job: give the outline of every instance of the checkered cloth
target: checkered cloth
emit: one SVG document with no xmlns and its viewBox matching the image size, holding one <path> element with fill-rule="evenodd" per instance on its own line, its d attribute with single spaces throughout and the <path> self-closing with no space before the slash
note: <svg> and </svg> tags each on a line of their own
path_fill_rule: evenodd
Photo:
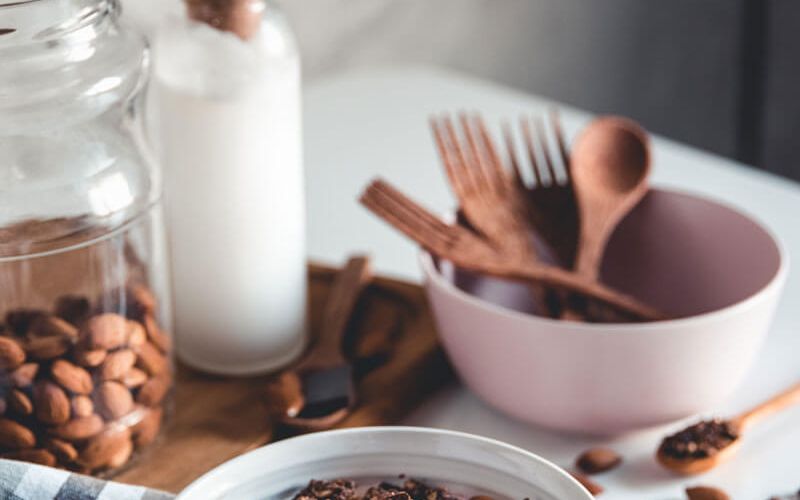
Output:
<svg viewBox="0 0 800 500">
<path fill-rule="evenodd" d="M 174 496 L 162 491 L 148 489 L 144 487 L 104 481 L 58 469 L 0 458 L 0 498 L 7 500 L 172 500 Z"/>
</svg>

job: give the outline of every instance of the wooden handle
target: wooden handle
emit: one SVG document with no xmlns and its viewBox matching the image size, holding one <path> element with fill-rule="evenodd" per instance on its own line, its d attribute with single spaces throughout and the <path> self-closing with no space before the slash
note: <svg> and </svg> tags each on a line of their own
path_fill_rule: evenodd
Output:
<svg viewBox="0 0 800 500">
<path fill-rule="evenodd" d="M 739 427 L 743 428 L 751 425 L 763 418 L 778 412 L 790 406 L 800 403 L 800 383 L 797 383 L 788 389 L 759 405 L 736 417 L 732 422 Z"/>
<path fill-rule="evenodd" d="M 659 310 L 645 304 L 633 297 L 617 291 L 598 282 L 591 282 L 573 273 L 558 268 L 546 266 L 523 266 L 511 268 L 504 266 L 496 266 L 491 263 L 479 262 L 461 258 L 457 255 L 447 256 L 456 266 L 502 278 L 525 282 L 531 281 L 543 284 L 551 287 L 581 294 L 600 301 L 622 312 L 628 313 L 635 318 L 646 321 L 652 321 L 669 319 L 666 315 Z"/>
<path fill-rule="evenodd" d="M 368 258 L 363 256 L 357 256 L 349 259 L 343 270 L 338 273 L 332 286 L 323 315 L 321 330 L 317 339 L 309 352 L 297 367 L 298 370 L 321 369 L 332 367 L 345 362 L 342 352 L 342 344 L 350 318 L 362 291 L 371 278 L 371 272 Z"/>
</svg>

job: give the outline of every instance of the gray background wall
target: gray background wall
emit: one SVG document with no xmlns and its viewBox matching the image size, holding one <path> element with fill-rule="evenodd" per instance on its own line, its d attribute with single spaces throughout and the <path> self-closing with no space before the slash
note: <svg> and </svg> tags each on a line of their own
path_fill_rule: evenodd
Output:
<svg viewBox="0 0 800 500">
<path fill-rule="evenodd" d="M 794 148 L 793 133 L 800 120 L 800 105 L 794 95 L 800 79 L 794 60 L 799 48 L 800 1 L 792 0 L 280 0 L 296 31 L 304 57 L 305 77 L 310 80 L 349 68 L 408 63 L 437 64 L 461 70 L 596 112 L 624 114 L 633 117 L 657 133 L 779 173 L 800 179 L 800 148 Z M 123 0 L 127 3 L 157 2 L 161 6 L 178 0 Z"/>
</svg>

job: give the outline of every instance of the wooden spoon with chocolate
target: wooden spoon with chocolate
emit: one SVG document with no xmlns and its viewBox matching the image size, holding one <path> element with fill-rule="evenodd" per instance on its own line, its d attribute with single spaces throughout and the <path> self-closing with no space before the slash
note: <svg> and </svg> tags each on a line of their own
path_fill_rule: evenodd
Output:
<svg viewBox="0 0 800 500">
<path fill-rule="evenodd" d="M 656 454 L 657 461 L 671 471 L 686 475 L 698 474 L 709 470 L 731 458 L 740 446 L 743 432 L 748 428 L 763 418 L 800 402 L 800 382 L 785 391 L 763 403 L 731 419 L 725 420 L 718 419 L 702 421 L 663 439 Z"/>
<path fill-rule="evenodd" d="M 351 317 L 362 291 L 372 277 L 367 257 L 352 257 L 335 278 L 324 313 L 320 334 L 308 352 L 294 368 L 283 373 L 266 387 L 271 413 L 281 422 L 295 428 L 313 430 L 328 428 L 344 418 L 355 403 L 352 366 L 342 353 L 342 343 Z"/>
</svg>

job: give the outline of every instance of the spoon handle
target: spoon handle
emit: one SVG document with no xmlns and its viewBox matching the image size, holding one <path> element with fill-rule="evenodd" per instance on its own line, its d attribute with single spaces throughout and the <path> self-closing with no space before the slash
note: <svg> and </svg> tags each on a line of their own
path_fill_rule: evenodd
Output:
<svg viewBox="0 0 800 500">
<path fill-rule="evenodd" d="M 365 256 L 354 256 L 349 259 L 345 266 L 336 276 L 332 285 L 323 314 L 321 329 L 315 342 L 305 357 L 299 363 L 295 370 L 326 369 L 346 362 L 341 350 L 347 327 L 362 291 L 371 279 L 370 260 Z"/>
<path fill-rule="evenodd" d="M 749 426 L 763 418 L 778 412 L 792 405 L 800 403 L 800 383 L 797 383 L 788 389 L 775 396 L 740 415 L 733 420 L 738 426 L 743 427 Z"/>
</svg>

